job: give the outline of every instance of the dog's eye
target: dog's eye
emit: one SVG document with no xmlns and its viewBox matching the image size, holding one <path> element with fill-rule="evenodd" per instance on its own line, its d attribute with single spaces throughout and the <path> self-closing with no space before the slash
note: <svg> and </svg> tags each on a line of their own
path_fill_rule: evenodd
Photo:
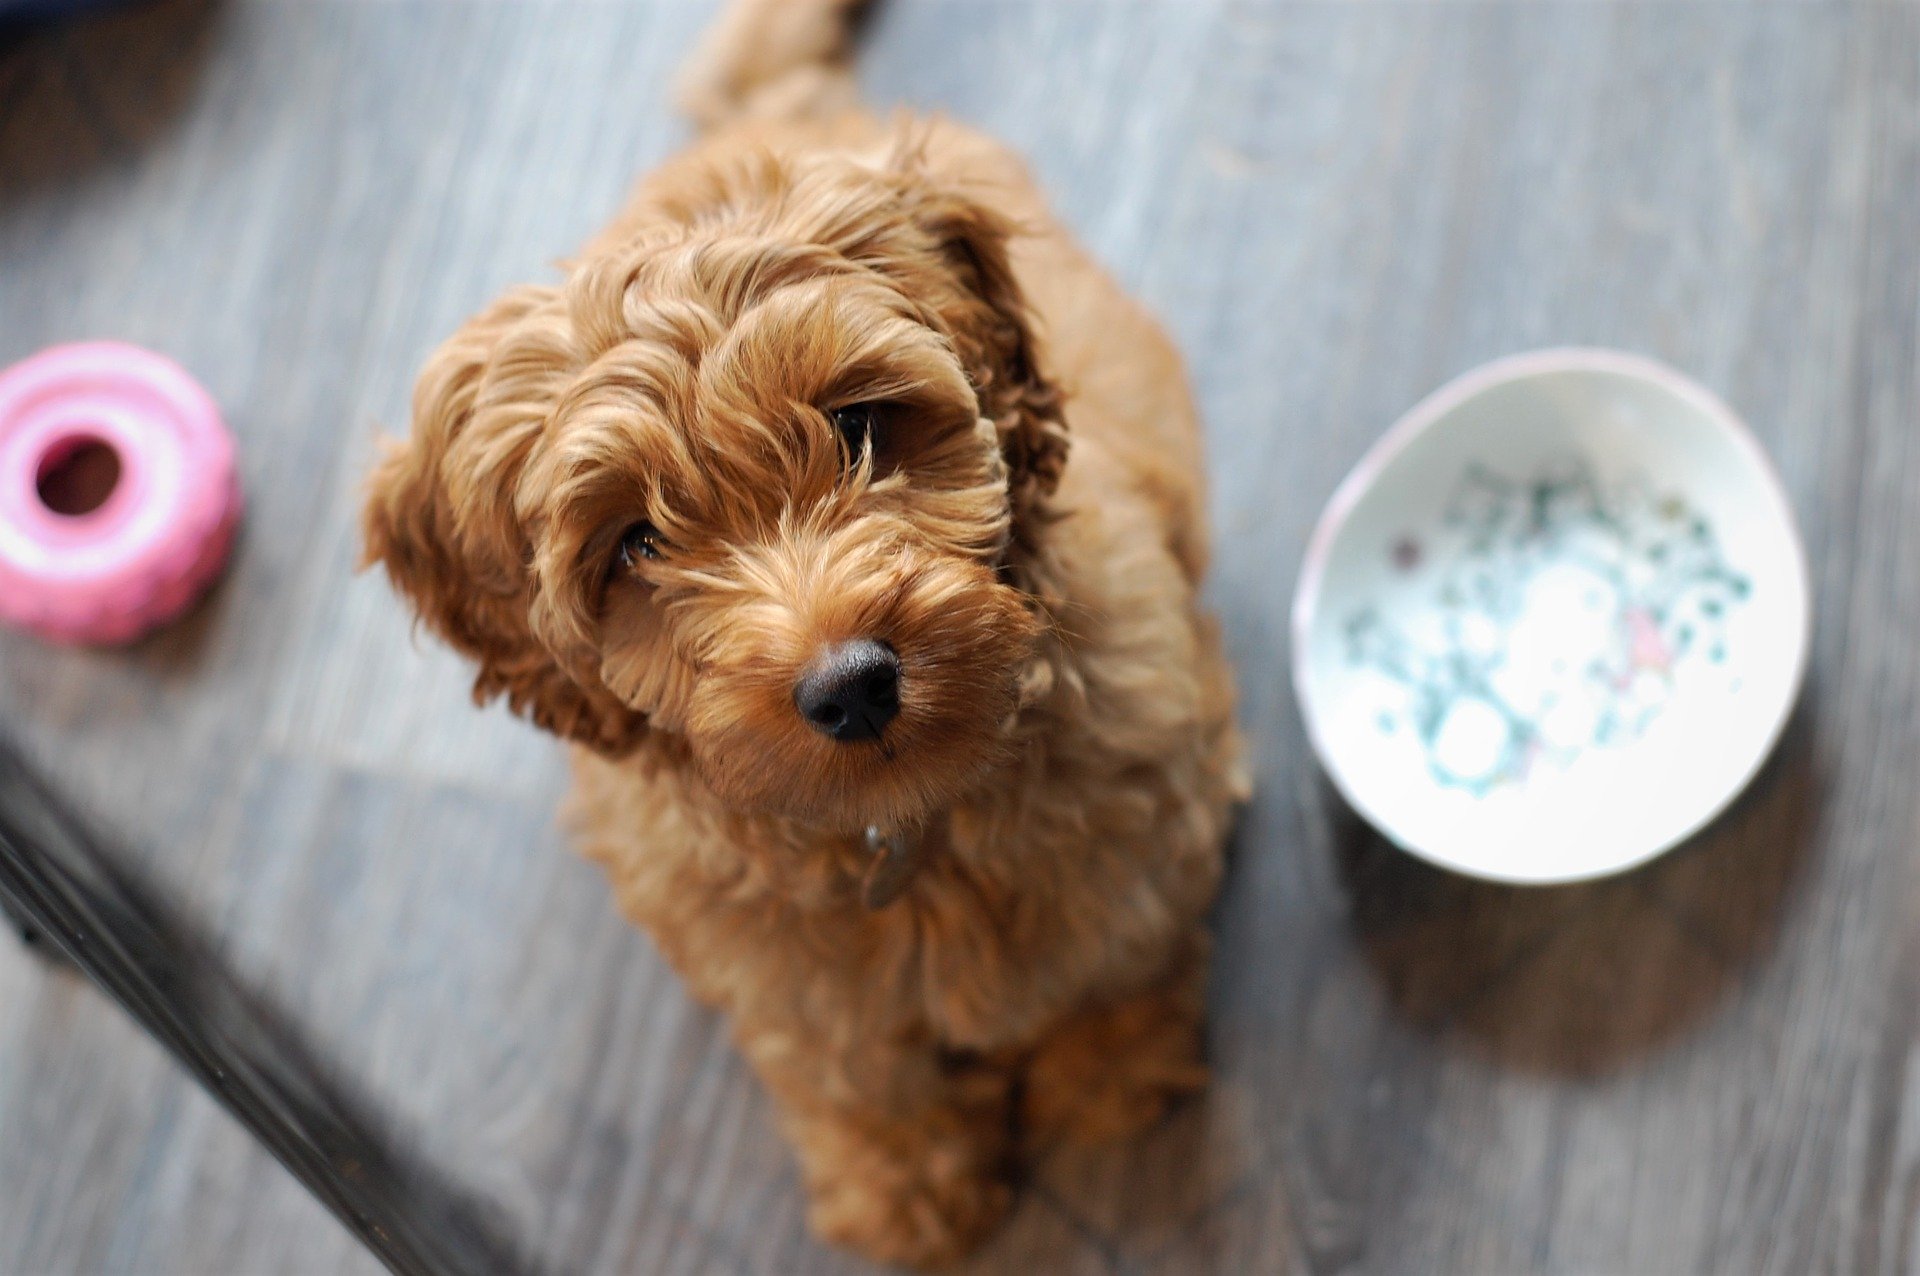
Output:
<svg viewBox="0 0 1920 1276">
<path fill-rule="evenodd" d="M 845 447 L 849 465 L 856 465 L 864 451 L 877 458 L 882 444 L 880 427 L 881 405 L 874 403 L 857 403 L 835 409 L 832 414 L 832 422 Z"/>
<path fill-rule="evenodd" d="M 622 534 L 618 549 L 619 566 L 631 570 L 642 561 L 659 561 L 662 557 L 663 542 L 659 532 L 650 522 L 642 521 L 629 526 Z"/>
</svg>

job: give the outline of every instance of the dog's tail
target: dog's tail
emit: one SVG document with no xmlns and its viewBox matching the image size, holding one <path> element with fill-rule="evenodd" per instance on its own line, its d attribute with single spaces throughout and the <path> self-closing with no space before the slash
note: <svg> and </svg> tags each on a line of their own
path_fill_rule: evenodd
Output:
<svg viewBox="0 0 1920 1276">
<path fill-rule="evenodd" d="M 858 25 L 871 0 L 728 0 L 725 9 L 704 36 L 680 73 L 675 92 L 682 109 L 703 132 L 745 118 L 789 118 L 830 114 L 856 105 L 857 93 L 850 63 Z"/>
</svg>

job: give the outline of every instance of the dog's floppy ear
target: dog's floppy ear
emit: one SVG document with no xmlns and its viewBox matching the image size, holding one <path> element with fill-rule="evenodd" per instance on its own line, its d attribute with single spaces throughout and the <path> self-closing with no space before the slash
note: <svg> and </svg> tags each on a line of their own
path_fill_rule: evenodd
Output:
<svg viewBox="0 0 1920 1276">
<path fill-rule="evenodd" d="M 1058 487 L 1069 449 L 1061 390 L 1046 371 L 1043 346 L 1008 257 L 1008 242 L 1016 232 L 1016 224 L 975 197 L 921 177 L 913 183 L 907 196 L 915 223 L 934 240 L 961 295 L 942 309 L 944 321 L 987 415 L 996 424 L 1008 470 L 1017 541 L 1027 539 L 1042 519 L 1045 501 Z M 901 159 L 910 172 L 917 158 L 910 154 Z"/>
<path fill-rule="evenodd" d="M 645 717 L 622 704 L 590 675 L 576 678 L 535 634 L 529 622 L 539 586 L 530 565 L 531 551 L 514 505 L 517 483 L 559 391 L 577 365 L 563 303 L 557 289 L 524 286 L 506 294 L 468 322 L 430 357 L 415 385 L 410 438 L 392 444 L 371 476 L 363 513 L 364 564 L 379 563 L 433 631 L 480 664 L 473 691 L 477 703 L 505 695 L 512 708 L 546 729 L 611 754 L 631 748 L 645 731 Z"/>
</svg>

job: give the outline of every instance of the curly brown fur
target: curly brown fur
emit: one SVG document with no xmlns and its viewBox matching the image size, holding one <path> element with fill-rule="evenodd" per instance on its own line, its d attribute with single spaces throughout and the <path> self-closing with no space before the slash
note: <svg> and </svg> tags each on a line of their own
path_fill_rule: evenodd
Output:
<svg viewBox="0 0 1920 1276">
<path fill-rule="evenodd" d="M 645 181 L 618 220 L 569 264 L 559 285 L 516 288 L 468 323 L 428 361 L 415 395 L 412 432 L 372 475 L 366 545 L 430 626 L 480 665 L 475 690 L 578 742 L 573 822 L 620 899 L 701 998 L 726 1010 L 800 1154 L 819 1234 L 879 1259 L 934 1266 L 965 1255 L 1004 1211 L 1012 1158 L 1059 1138 L 1124 1136 L 1200 1085 L 1206 912 L 1217 887 L 1230 804 L 1244 792 L 1228 668 L 1196 594 L 1206 555 L 1197 425 L 1179 361 L 1168 340 L 1054 222 L 1020 163 L 993 141 L 944 121 L 882 121 L 851 107 L 842 60 L 847 0 L 782 0 L 785 25 L 723 24 L 688 78 L 712 131 Z M 900 660 L 899 713 L 877 741 L 836 742 L 795 710 L 795 681 L 829 644 L 882 639 Z M 919 866 L 899 900 L 873 911 L 861 902 L 870 824 L 917 839 Z M 883 403 L 875 445 L 855 450 L 835 432 L 834 409 Z M 622 538 L 642 519 L 657 528 L 658 559 L 621 557 Z"/>
</svg>

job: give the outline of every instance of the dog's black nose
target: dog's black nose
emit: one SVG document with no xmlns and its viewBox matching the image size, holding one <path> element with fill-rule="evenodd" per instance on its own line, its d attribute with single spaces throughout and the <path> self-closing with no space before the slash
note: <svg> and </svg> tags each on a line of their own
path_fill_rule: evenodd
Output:
<svg viewBox="0 0 1920 1276">
<path fill-rule="evenodd" d="M 867 638 L 839 643 L 827 649 L 804 671 L 795 688 L 794 699 L 799 712 L 813 728 L 841 743 L 877 739 L 899 710 L 899 661 L 887 645 Z"/>
</svg>

